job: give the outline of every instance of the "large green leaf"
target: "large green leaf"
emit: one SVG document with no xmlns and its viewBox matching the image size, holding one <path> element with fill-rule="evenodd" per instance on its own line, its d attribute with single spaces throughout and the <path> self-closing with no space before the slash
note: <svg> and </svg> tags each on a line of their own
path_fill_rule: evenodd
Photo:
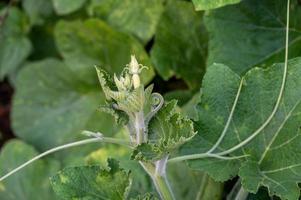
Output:
<svg viewBox="0 0 301 200">
<path fill-rule="evenodd" d="M 111 73 L 120 73 L 124 68 L 126 63 L 129 63 L 131 54 L 134 54 L 140 63 L 149 67 L 149 70 L 143 70 L 142 75 L 143 82 L 149 81 L 154 76 L 154 72 L 147 54 L 140 43 L 131 37 L 123 33 L 118 32 L 109 27 L 107 24 L 100 20 L 96 19 L 90 19 L 83 22 L 81 21 L 70 21 L 72 22 L 63 21 L 59 22 L 56 27 L 55 32 L 58 48 L 64 58 L 66 63 L 79 73 L 89 73 L 95 74 L 95 71 L 92 67 L 90 71 L 86 71 L 87 67 L 96 65 L 100 66 L 107 71 Z"/>
<path fill-rule="evenodd" d="M 45 60 L 29 64 L 19 73 L 16 84 L 16 93 L 13 102 L 13 112 L 12 116 L 13 126 L 16 134 L 23 139 L 33 144 L 40 149 L 44 150 L 57 145 L 62 144 L 68 141 L 72 141 L 80 136 L 80 132 L 85 129 L 102 132 L 110 135 L 116 131 L 112 117 L 97 110 L 104 100 L 100 87 L 98 85 L 96 72 L 93 76 L 85 76 L 74 71 L 60 61 L 53 59 L 47 59 Z"/>
<path fill-rule="evenodd" d="M 194 88 L 200 85 L 200 81 L 204 72 L 206 56 L 207 54 L 207 34 L 204 28 L 202 20 L 202 13 L 198 13 L 194 11 L 192 3 L 184 1 L 168 1 L 166 8 L 158 25 L 154 45 L 151 51 L 151 57 L 154 64 L 159 73 L 165 80 L 170 78 L 171 76 L 175 75 L 184 79 L 187 84 L 192 88 Z"/>
<path fill-rule="evenodd" d="M 101 18 L 109 24 L 117 29 L 134 35 L 138 38 L 145 43 L 151 39 L 155 32 L 157 24 L 164 9 L 162 0 L 92 0 L 89 10 L 90 10 L 90 15 Z"/>
<path fill-rule="evenodd" d="M 53 9 L 52 2 L 49 0 L 38 0 L 40 1 L 32 0 L 22 0 L 22 6 L 24 10 L 29 17 L 30 21 L 32 25 L 42 25 L 45 21 L 45 19 L 50 17 L 53 13 Z"/>
<path fill-rule="evenodd" d="M 165 104 L 151 120 L 148 126 L 148 143 L 144 143 L 136 147 L 136 148 L 133 152 L 132 157 L 133 159 L 142 160 L 158 160 L 170 153 L 172 153 L 176 150 L 182 145 L 186 142 L 190 140 L 195 134 L 193 127 L 192 121 L 186 117 L 183 117 L 177 109 L 175 99 Z"/>
<path fill-rule="evenodd" d="M 301 153 L 300 149 L 301 141 L 300 135 L 301 107 L 301 91 L 299 87 L 301 84 L 301 58 L 297 58 L 289 61 L 288 66 L 287 79 L 281 101 L 274 115 L 272 111 L 275 107 L 276 101 L 279 95 L 283 74 L 283 64 L 275 64 L 265 69 L 259 68 L 255 68 L 249 71 L 244 77 L 242 88 L 239 91 L 241 78 L 230 69 L 224 65 L 216 64 L 210 67 L 204 78 L 203 85 L 203 93 L 199 109 L 199 120 L 196 125 L 199 134 L 195 137 L 191 143 L 183 147 L 183 153 L 187 154 L 198 152 L 206 152 L 214 146 L 220 137 L 222 132 L 226 130 L 225 135 L 213 153 L 228 152 L 225 154 L 218 154 L 229 157 L 244 155 L 246 157 L 228 160 L 219 158 L 202 158 L 189 161 L 190 166 L 196 169 L 204 170 L 217 180 L 224 181 L 238 174 L 242 177 L 242 183 L 245 189 L 254 193 L 258 190 L 259 186 L 265 186 L 269 188 L 270 194 L 275 194 L 285 199 L 298 199 L 299 195 L 299 189 L 297 183 L 301 183 L 300 171 L 301 173 Z M 269 118 L 271 119 L 266 127 L 261 125 Z M 241 146 L 237 146 L 247 140 L 250 141 Z M 230 151 L 226 151 L 236 146 L 238 148 Z M 228 129 L 225 129 L 227 122 L 229 122 Z M 234 103 L 237 97 L 237 104 Z M 233 109 L 233 115 L 230 114 Z"/>
<path fill-rule="evenodd" d="M 29 29 L 29 24 L 27 19 L 24 13 L 15 7 L 11 7 L 9 13 L 0 30 L 0 80 L 4 78 L 4 76 L 9 75 L 15 72 L 20 65 L 27 57 L 30 53 L 31 49 L 31 44 L 29 40 L 26 35 Z M 6 8 L 4 8 L 0 13 L 3 13 Z"/>
<path fill-rule="evenodd" d="M 205 10 L 217 8 L 227 5 L 235 4 L 240 2 L 242 0 L 192 0 L 192 1 L 194 5 L 196 10 Z"/>
<path fill-rule="evenodd" d="M 284 57 L 285 36 L 286 24 L 286 8 L 287 1 L 281 0 L 245 0 L 239 4 L 222 8 L 208 12 L 205 18 L 206 26 L 210 35 L 209 44 L 209 51 L 208 66 L 214 63 L 222 63 L 228 65 L 232 69 L 239 74 L 243 74 L 249 69 L 256 65 L 266 64 L 262 66 L 269 66 L 270 64 L 283 61 Z M 290 8 L 290 41 L 289 46 L 291 58 L 301 55 L 301 7 L 296 0 L 292 0 Z"/>
<path fill-rule="evenodd" d="M 129 175 L 129 173 L 119 168 L 118 162 L 114 160 L 110 160 L 108 165 L 109 169 L 105 169 L 98 166 L 90 166 L 74 167 L 66 168 L 58 173 L 58 174 L 51 178 L 51 182 L 54 190 L 60 198 L 68 200 L 72 199 L 87 200 L 108 200 L 106 199 L 122 200 L 126 198 L 128 193 L 129 188 L 131 181 Z"/>
<path fill-rule="evenodd" d="M 57 162 L 53 160 L 39 160 L 27 167 L 18 172 L 12 176 L 8 177 L 7 179 L 0 183 L 0 199 L 11 200 L 38 200 L 42 199 L 47 200 L 54 200 L 54 195 L 50 187 L 49 178 L 57 170 L 59 166 Z M 0 174 L 3 175 L 7 173 L 19 165 L 27 161 L 33 157 L 37 155 L 37 153 L 34 148 L 18 140 L 11 140 L 2 148 L 0 158 Z"/>
<path fill-rule="evenodd" d="M 52 0 L 54 8 L 57 14 L 62 15 L 70 14 L 71 13 L 79 9 L 84 5 L 87 0 Z"/>
</svg>

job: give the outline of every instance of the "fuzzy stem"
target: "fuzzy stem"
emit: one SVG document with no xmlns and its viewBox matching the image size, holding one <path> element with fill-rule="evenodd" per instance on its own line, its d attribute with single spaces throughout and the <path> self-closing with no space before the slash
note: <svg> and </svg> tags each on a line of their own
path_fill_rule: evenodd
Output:
<svg viewBox="0 0 301 200">
<path fill-rule="evenodd" d="M 140 162 L 141 165 L 144 169 L 150 176 L 151 177 L 154 184 L 158 193 L 159 193 L 161 199 L 164 200 L 175 200 L 175 198 L 168 181 L 166 176 L 165 171 L 161 173 L 156 173 L 156 166 L 152 165 L 154 164 L 144 162 Z M 164 169 L 166 168 L 164 167 L 163 167 Z M 158 160 L 157 162 L 159 162 Z"/>
<path fill-rule="evenodd" d="M 248 196 L 248 192 L 244 190 L 242 186 L 241 187 L 237 194 L 235 198 L 235 200 L 246 200 Z"/>
<path fill-rule="evenodd" d="M 142 111 L 135 113 L 135 123 L 134 123 L 136 134 L 136 140 L 137 144 L 141 144 L 147 141 L 147 135 L 145 133 L 145 127 L 144 116 L 143 111 Z"/>
</svg>

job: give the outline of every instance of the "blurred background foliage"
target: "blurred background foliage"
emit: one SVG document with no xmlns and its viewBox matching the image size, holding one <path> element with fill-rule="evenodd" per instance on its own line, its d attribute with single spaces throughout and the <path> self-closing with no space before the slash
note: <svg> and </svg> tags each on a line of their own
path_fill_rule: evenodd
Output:
<svg viewBox="0 0 301 200">
<path fill-rule="evenodd" d="M 135 54 L 139 62 L 150 68 L 143 71 L 142 78 L 145 85 L 154 83 L 155 91 L 162 93 L 167 100 L 177 98 L 183 112 L 193 119 L 198 120 L 194 106 L 200 99 L 200 87 L 205 68 L 214 62 L 228 64 L 235 72 L 242 74 L 255 65 L 264 66 L 273 62 L 283 61 L 284 34 L 283 27 L 275 34 L 275 29 L 264 28 L 271 26 L 277 28 L 285 18 L 285 6 L 272 0 L 246 0 L 239 4 L 240 0 L 224 0 L 220 1 L 200 0 L 187 1 L 183 0 L 8 0 L 0 2 L 0 122 L 0 136 L 2 148 L 0 158 L 0 174 L 3 174 L 37 154 L 52 147 L 84 138 L 80 133 L 83 130 L 99 131 L 109 136 L 126 137 L 125 131 L 115 125 L 112 117 L 97 110 L 104 100 L 93 65 L 101 66 L 111 73 L 119 73 L 130 60 L 130 55 Z M 151 192 L 155 193 L 149 178 L 135 162 L 129 160 L 129 154 L 122 146 L 95 144 L 67 150 L 41 160 L 0 184 L 0 199 L 13 200 L 55 199 L 49 185 L 48 177 L 59 169 L 69 165 L 96 164 L 105 165 L 107 157 L 111 157 L 119 159 L 123 168 L 132 170 L 134 180 L 130 196 Z M 170 165 L 169 176 L 178 199 L 221 199 L 230 191 L 235 179 L 224 184 L 214 182 L 206 175 L 190 169 L 184 164 Z M 298 4 L 296 0 L 292 4 L 292 13 L 290 47 L 294 49 L 290 56 L 301 55 L 300 28 L 300 11 L 293 7 Z M 271 16 L 255 7 L 260 3 L 266 7 Z M 264 199 L 269 199 L 264 188 L 258 195 Z M 195 10 L 204 10 L 218 8 L 207 12 Z M 232 6 L 221 7 L 228 4 Z"/>
</svg>

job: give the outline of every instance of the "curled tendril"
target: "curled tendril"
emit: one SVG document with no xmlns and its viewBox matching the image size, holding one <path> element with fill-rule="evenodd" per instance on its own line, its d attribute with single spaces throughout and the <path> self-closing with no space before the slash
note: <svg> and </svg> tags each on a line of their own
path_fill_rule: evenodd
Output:
<svg viewBox="0 0 301 200">
<path fill-rule="evenodd" d="M 157 93 L 152 93 L 152 106 L 151 110 L 147 115 L 145 118 L 145 124 L 148 125 L 148 124 L 155 114 L 160 110 L 163 105 L 164 101 L 164 99 L 161 94 Z"/>
</svg>

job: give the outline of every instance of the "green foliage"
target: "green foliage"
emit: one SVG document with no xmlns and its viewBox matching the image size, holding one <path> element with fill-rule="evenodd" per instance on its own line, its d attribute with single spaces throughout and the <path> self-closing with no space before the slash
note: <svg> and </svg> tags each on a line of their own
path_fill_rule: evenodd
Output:
<svg viewBox="0 0 301 200">
<path fill-rule="evenodd" d="M 30 53 L 31 49 L 31 43 L 27 37 L 27 33 L 29 28 L 28 20 L 22 11 L 17 8 L 12 8 L 8 14 L 7 18 L 3 23 L 0 29 L 0 38 L 1 42 L 0 49 L 0 79 L 1 81 L 4 77 L 13 73 L 19 68 L 21 63 L 27 58 Z M 0 13 L 2 14 L 6 12 L 6 8 L 3 8 Z"/>
<path fill-rule="evenodd" d="M 241 0 L 210 0 L 192 0 L 192 1 L 194 5 L 196 10 L 207 10 L 217 8 L 228 5 L 239 3 Z"/>
<path fill-rule="evenodd" d="M 272 117 L 271 122 L 264 128 L 260 132 L 256 137 L 247 144 L 234 151 L 230 151 L 227 155 L 235 156 L 246 155 L 246 157 L 240 159 L 224 160 L 216 158 L 208 158 L 189 161 L 191 167 L 204 170 L 217 180 L 224 181 L 238 174 L 242 179 L 242 183 L 245 189 L 255 194 L 260 186 L 265 186 L 269 188 L 270 194 L 275 194 L 285 199 L 297 199 L 299 195 L 299 189 L 296 184 L 301 181 L 298 175 L 300 168 L 300 152 L 298 147 L 300 144 L 300 104 L 301 94 L 298 85 L 301 85 L 301 58 L 297 58 L 289 61 L 288 66 L 287 79 L 281 101 L 276 113 Z M 210 67 L 204 78 L 202 101 L 199 107 L 199 120 L 196 127 L 200 134 L 188 145 L 182 150 L 186 152 L 195 152 L 199 151 L 206 152 L 217 140 L 225 125 L 235 98 L 239 95 L 238 101 L 226 135 L 216 152 L 222 152 L 229 149 L 241 143 L 250 136 L 270 117 L 278 97 L 283 75 L 283 64 L 276 64 L 265 69 L 255 68 L 249 71 L 243 78 L 243 84 L 241 92 L 237 92 L 241 78 L 225 65 L 216 65 Z M 222 172 L 219 170 L 223 166 Z"/>
<path fill-rule="evenodd" d="M 19 173 L 12 177 L 0 183 L 0 198 L 4 200 L 27 200 L 29 199 L 34 200 L 38 200 L 42 199 L 47 200 L 52 200 L 55 198 L 53 193 L 50 188 L 49 177 L 59 169 L 59 163 L 53 160 L 40 160 L 35 163 L 29 168 L 23 170 Z M 12 168 L 25 162 L 30 159 L 38 153 L 33 147 L 19 140 L 12 140 L 2 147 L 0 158 L 0 175 L 9 172 Z"/>
<path fill-rule="evenodd" d="M 128 33 L 132 34 L 138 38 L 144 43 L 150 40 L 155 33 L 157 24 L 164 9 L 163 4 L 163 0 L 92 0 L 89 10 L 90 15 L 102 19 L 112 26 L 118 30 Z"/>
<path fill-rule="evenodd" d="M 74 69 L 76 72 L 81 74 L 90 73 L 91 76 L 95 76 L 95 72 L 93 68 L 95 65 L 100 66 L 111 73 L 120 73 L 124 67 L 125 63 L 129 63 L 130 59 L 130 55 L 135 54 L 139 62 L 150 67 L 150 70 L 143 71 L 142 78 L 145 83 L 149 81 L 153 77 L 154 73 L 151 67 L 151 64 L 148 56 L 140 43 L 132 37 L 126 34 L 117 31 L 113 29 L 100 19 L 89 19 L 85 21 L 59 21 L 55 28 L 56 43 L 60 52 L 65 60 L 65 63 Z M 90 71 L 86 69 L 90 67 Z"/>
<path fill-rule="evenodd" d="M 64 15 L 69 14 L 79 9 L 85 4 L 86 0 L 52 0 L 55 12 L 59 15 Z"/>
<path fill-rule="evenodd" d="M 112 199 L 121 200 L 126 198 L 128 193 L 129 187 L 131 183 L 130 176 L 129 172 L 123 171 L 125 170 L 119 168 L 119 164 L 116 160 L 108 159 L 108 169 L 104 169 L 98 166 L 94 166 L 72 167 L 66 168 L 51 178 L 51 183 L 55 192 L 60 198 L 68 200 L 71 199 L 92 199 L 99 200 Z"/>
<path fill-rule="evenodd" d="M 205 22 L 210 36 L 209 43 L 209 49 L 208 66 L 214 63 L 222 63 L 228 66 L 239 74 L 244 74 L 250 69 L 255 66 L 261 65 L 265 67 L 277 62 L 282 62 L 284 58 L 286 21 L 286 1 L 280 0 L 245 0 L 239 4 L 218 9 L 208 12 L 205 18 Z M 290 57 L 293 58 L 300 55 L 301 49 L 300 30 L 301 32 L 301 8 L 297 0 L 292 0 L 291 2 L 289 47 L 290 51 Z"/>
<path fill-rule="evenodd" d="M 190 88 L 200 87 L 200 79 L 201 79 L 205 69 L 205 64 L 207 52 L 207 34 L 203 25 L 202 18 L 202 14 L 194 12 L 191 3 L 183 1 L 168 1 L 166 8 L 158 25 L 157 31 L 156 33 L 154 46 L 151 51 L 151 58 L 159 74 L 166 80 L 175 75 L 184 79 Z"/>
<path fill-rule="evenodd" d="M 33 0 L 23 0 L 22 2 L 22 6 L 27 15 L 28 15 L 31 25 L 40 25 L 44 24 L 46 20 L 52 16 L 53 12 L 53 6 L 51 0 L 41 0 L 37 1 Z"/>
<path fill-rule="evenodd" d="M 16 87 L 18 91 L 14 99 L 13 106 L 14 108 L 12 117 L 13 119 L 13 126 L 18 136 L 26 141 L 35 144 L 40 150 L 45 150 L 57 145 L 79 138 L 79 133 L 85 129 L 101 131 L 109 135 L 115 132 L 118 128 L 112 127 L 113 121 L 112 117 L 104 113 L 97 111 L 98 106 L 104 101 L 103 96 L 96 87 L 97 83 L 96 77 L 84 76 L 84 74 L 79 74 L 59 60 L 53 59 L 48 59 L 36 62 L 29 64 L 20 72 L 16 82 Z"/>
</svg>

